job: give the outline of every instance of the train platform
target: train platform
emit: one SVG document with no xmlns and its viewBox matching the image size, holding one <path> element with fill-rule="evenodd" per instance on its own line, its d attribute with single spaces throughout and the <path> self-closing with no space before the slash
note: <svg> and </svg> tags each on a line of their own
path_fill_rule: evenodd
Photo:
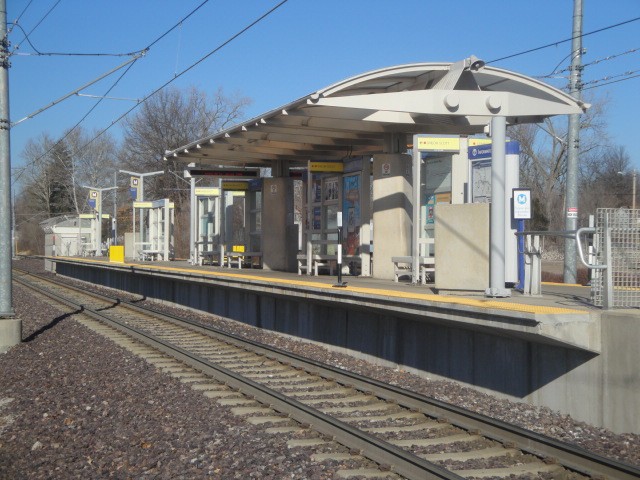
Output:
<svg viewBox="0 0 640 480">
<path fill-rule="evenodd" d="M 194 266 L 185 261 L 116 263 L 104 258 L 47 257 L 59 275 L 128 292 L 146 299 L 205 312 L 252 326 L 320 344 L 373 361 L 437 378 L 454 380 L 486 392 L 568 413 L 584 421 L 617 429 L 638 428 L 638 350 L 635 345 L 640 330 L 639 309 L 604 310 L 589 305 L 590 288 L 575 285 L 543 284 L 541 296 L 526 296 L 514 290 L 509 298 L 486 298 L 483 292 L 436 292 L 432 285 L 412 285 L 407 278 L 394 281 L 342 275 L 346 286 L 336 288 L 337 276 L 310 276 L 258 269 L 223 268 L 216 266 Z"/>
<path fill-rule="evenodd" d="M 55 257 L 58 262 L 81 264 L 113 270 L 124 270 L 143 275 L 156 275 L 197 282 L 203 281 L 239 284 L 248 289 L 277 291 L 281 294 L 318 301 L 325 297 L 339 303 L 350 303 L 365 308 L 381 308 L 382 303 L 392 310 L 396 307 L 409 315 L 423 315 L 435 320 L 448 321 L 474 329 L 497 330 L 507 334 L 592 351 L 599 351 L 598 335 L 593 335 L 600 320 L 600 309 L 590 304 L 590 288 L 585 286 L 543 283 L 541 296 L 524 295 L 517 290 L 512 290 L 512 296 L 504 298 L 488 298 L 481 292 L 459 291 L 437 291 L 433 285 L 412 284 L 408 276 L 397 282 L 360 276 L 343 275 L 341 287 L 335 274 L 314 276 L 252 268 L 232 268 L 216 266 L 195 266 L 186 261 L 154 262 L 110 262 L 108 258 Z"/>
</svg>

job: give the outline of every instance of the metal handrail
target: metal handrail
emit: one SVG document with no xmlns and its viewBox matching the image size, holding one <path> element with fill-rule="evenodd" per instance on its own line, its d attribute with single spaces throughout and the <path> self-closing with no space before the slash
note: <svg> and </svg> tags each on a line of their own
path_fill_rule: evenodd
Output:
<svg viewBox="0 0 640 480">
<path fill-rule="evenodd" d="M 569 238 L 575 238 L 575 233 L 576 235 L 577 230 L 568 230 L 566 231 L 529 231 L 515 232 L 515 235 L 520 236 L 530 235 L 547 236 L 559 236 Z"/>
<path fill-rule="evenodd" d="M 592 269 L 605 269 L 609 267 L 605 264 L 601 265 L 593 265 L 585 261 L 583 248 L 582 247 L 582 243 L 580 239 L 583 234 L 596 234 L 596 229 L 592 227 L 585 227 L 577 230 L 575 236 L 576 241 L 578 249 L 579 256 L 581 261 L 587 268 Z"/>
</svg>

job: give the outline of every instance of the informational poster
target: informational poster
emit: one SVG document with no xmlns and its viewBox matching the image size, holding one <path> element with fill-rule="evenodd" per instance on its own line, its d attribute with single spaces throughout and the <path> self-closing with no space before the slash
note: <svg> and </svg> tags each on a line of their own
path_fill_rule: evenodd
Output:
<svg viewBox="0 0 640 480">
<path fill-rule="evenodd" d="M 325 179 L 324 190 L 324 201 L 338 200 L 339 196 L 338 179 L 336 178 Z"/>
<path fill-rule="evenodd" d="M 436 195 L 428 195 L 426 202 L 426 208 L 425 223 L 428 225 L 433 225 L 435 222 L 435 215 Z"/>
<path fill-rule="evenodd" d="M 317 203 L 321 202 L 322 198 L 321 181 L 321 179 L 314 179 L 312 189 L 313 187 L 313 203 Z"/>
<path fill-rule="evenodd" d="M 480 160 L 472 161 L 471 166 L 471 199 L 472 203 L 490 203 L 491 199 L 491 159 Z"/>
<path fill-rule="evenodd" d="M 312 229 L 315 230 L 321 230 L 322 226 L 321 219 L 322 219 L 321 212 L 321 207 L 314 207 L 313 210 L 313 224 Z"/>
<path fill-rule="evenodd" d="M 360 239 L 361 212 L 360 207 L 360 175 L 343 176 L 343 204 L 342 209 L 344 218 L 346 218 L 345 226 L 344 230 L 345 234 L 344 250 L 346 255 L 355 255 L 359 253 Z"/>
</svg>

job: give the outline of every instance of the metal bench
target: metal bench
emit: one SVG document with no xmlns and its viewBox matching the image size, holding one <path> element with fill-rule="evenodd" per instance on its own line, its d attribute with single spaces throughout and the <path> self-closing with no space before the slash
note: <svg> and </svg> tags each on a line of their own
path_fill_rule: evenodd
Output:
<svg viewBox="0 0 640 480">
<path fill-rule="evenodd" d="M 317 277 L 319 273 L 319 268 L 325 267 L 329 268 L 330 275 L 334 275 L 334 265 L 337 265 L 337 255 L 324 255 L 316 254 L 311 256 L 312 270 Z M 306 272 L 308 263 L 307 260 L 307 255 L 299 254 L 297 256 L 298 270 L 298 274 L 301 275 L 303 270 Z"/>
<path fill-rule="evenodd" d="M 201 259 L 201 264 L 203 265 L 207 264 L 212 265 L 216 262 L 220 265 L 224 264 L 223 263 L 223 259 L 221 259 L 222 253 L 218 250 L 214 250 L 210 251 L 204 251 L 200 253 Z"/>
<path fill-rule="evenodd" d="M 314 276 L 319 276 L 319 269 L 324 267 L 329 269 L 329 274 L 334 275 L 335 270 L 337 267 L 337 255 L 324 255 L 316 254 L 311 257 L 312 269 Z M 298 275 L 302 275 L 303 271 L 306 272 L 308 263 L 307 260 L 307 255 L 301 254 L 297 254 Z M 342 256 L 342 265 L 347 267 L 351 263 L 355 263 L 360 264 L 361 269 L 361 257 L 357 256 Z"/>
<path fill-rule="evenodd" d="M 247 252 L 227 251 L 225 255 L 227 260 L 227 265 L 230 269 L 234 263 L 236 264 L 239 269 L 242 269 L 243 264 L 250 264 L 252 269 L 256 264 L 258 268 L 262 268 L 262 252 Z"/>
<path fill-rule="evenodd" d="M 412 274 L 413 264 L 413 257 L 409 256 L 397 256 L 391 258 L 394 265 L 394 282 L 398 282 L 400 274 Z M 430 256 L 428 257 L 419 257 L 418 261 L 419 269 L 419 274 L 421 282 L 425 286 L 427 279 L 430 275 L 430 274 L 435 272 L 435 257 Z"/>
</svg>

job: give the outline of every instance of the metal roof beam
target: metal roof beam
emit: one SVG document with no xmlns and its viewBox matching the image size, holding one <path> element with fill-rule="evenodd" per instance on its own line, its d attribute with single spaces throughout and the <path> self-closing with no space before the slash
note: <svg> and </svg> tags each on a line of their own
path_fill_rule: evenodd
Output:
<svg viewBox="0 0 640 480">
<path fill-rule="evenodd" d="M 301 148 L 303 145 L 328 147 L 361 146 L 377 146 L 382 144 L 381 138 L 376 139 L 344 138 L 334 138 L 330 136 L 315 136 L 300 134 L 263 133 L 258 131 L 253 132 L 245 132 L 228 140 L 232 141 L 237 144 L 261 146 L 281 146 L 285 148 Z"/>
<path fill-rule="evenodd" d="M 309 105 L 317 105 L 328 109 L 338 107 L 349 111 L 365 109 L 377 111 L 387 111 L 450 116 L 509 116 L 513 117 L 539 115 L 547 116 L 563 114 L 582 113 L 582 109 L 575 105 L 558 100 L 554 101 L 507 92 L 461 91 L 452 90 L 419 90 L 357 96 L 349 96 L 312 99 L 308 100 Z"/>
<path fill-rule="evenodd" d="M 303 136 L 308 136 L 329 137 L 337 140 L 341 139 L 350 140 L 375 141 L 380 138 L 380 134 L 376 133 L 356 132 L 331 129 L 322 129 L 309 127 L 305 127 L 300 129 L 293 129 L 289 127 L 274 125 L 273 121 L 267 124 L 263 124 L 259 126 L 249 126 L 245 134 L 257 138 L 253 136 L 272 134 L 281 134 L 292 137 Z"/>
</svg>

